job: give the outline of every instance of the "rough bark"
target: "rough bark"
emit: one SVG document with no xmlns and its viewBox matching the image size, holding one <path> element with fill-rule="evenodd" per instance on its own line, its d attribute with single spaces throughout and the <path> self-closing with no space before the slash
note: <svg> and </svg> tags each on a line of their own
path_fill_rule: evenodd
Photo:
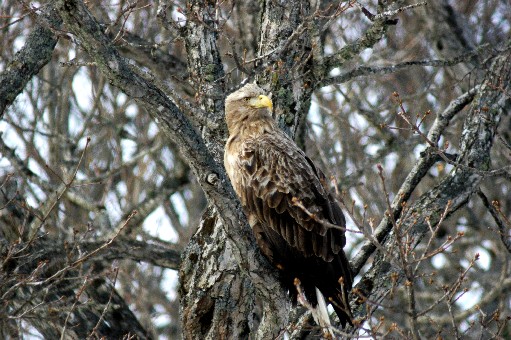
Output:
<svg viewBox="0 0 511 340">
<path fill-rule="evenodd" d="M 180 312 L 185 338 L 192 339 L 198 338 L 213 339 L 219 336 L 223 338 L 240 338 L 247 337 L 253 328 L 254 288 L 248 276 L 241 274 L 232 251 L 232 247 L 223 230 L 225 228 L 214 209 L 210 208 L 203 217 L 198 229 L 183 253 L 183 263 L 180 269 Z M 225 76 L 217 44 L 217 33 L 218 23 L 215 19 L 215 7 L 212 3 L 205 5 L 200 1 L 188 1 L 187 6 L 187 21 L 183 31 L 187 53 L 190 80 L 196 91 L 195 97 L 204 113 L 200 120 L 207 123 L 200 126 L 202 137 L 216 162 L 221 164 L 223 160 L 223 148 L 227 134 L 223 116 L 224 106 Z"/>
<path fill-rule="evenodd" d="M 38 18 L 39 22 L 27 39 L 24 46 L 9 63 L 6 69 L 0 76 L 0 117 L 2 116 L 6 107 L 12 103 L 25 86 L 50 60 L 58 38 L 55 32 L 60 29 L 61 21 L 53 6 L 49 6 L 43 15 Z"/>
<path fill-rule="evenodd" d="M 180 268 L 180 288 L 181 314 L 184 337 L 188 339 L 211 339 L 248 338 L 255 328 L 257 321 L 254 309 L 254 287 L 248 277 L 242 274 L 235 260 L 231 243 L 226 237 L 223 226 L 216 212 L 210 208 L 205 212 L 198 230 L 189 243 L 186 250 L 183 254 L 183 262 Z"/>
<path fill-rule="evenodd" d="M 256 76 L 258 80 L 266 90 L 273 94 L 272 100 L 274 104 L 274 109 L 273 113 L 281 128 L 289 135 L 295 138 L 303 148 L 303 129 L 304 120 L 309 109 L 311 97 L 314 89 L 312 72 L 314 60 L 312 50 L 312 36 L 307 30 L 312 24 L 312 13 L 308 2 L 298 1 L 275 1 L 267 0 L 262 2 L 261 30 L 259 44 L 258 55 L 262 56 L 274 53 L 273 61 L 265 72 Z M 297 133 L 301 128 L 301 133 Z"/>
<path fill-rule="evenodd" d="M 186 15 L 188 20 L 183 30 L 188 61 L 188 69 L 190 76 L 190 81 L 196 92 L 195 97 L 205 114 L 200 120 L 207 124 L 200 126 L 202 137 L 216 162 L 223 164 L 223 148 L 227 135 L 227 129 L 223 115 L 225 92 L 225 75 L 219 50 L 217 46 L 218 33 L 217 32 L 219 23 L 215 19 L 215 6 L 211 3 L 205 4 L 201 1 L 188 1 Z"/>
</svg>

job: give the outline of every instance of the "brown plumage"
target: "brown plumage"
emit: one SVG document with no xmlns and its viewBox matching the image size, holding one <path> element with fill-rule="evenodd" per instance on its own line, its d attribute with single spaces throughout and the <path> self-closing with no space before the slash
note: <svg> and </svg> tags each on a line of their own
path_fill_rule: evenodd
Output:
<svg viewBox="0 0 511 340">
<path fill-rule="evenodd" d="M 294 142 L 278 128 L 270 113 L 272 106 L 271 100 L 263 95 L 263 91 L 256 84 L 247 84 L 242 88 L 228 96 L 225 103 L 226 119 L 230 135 L 225 148 L 224 164 L 236 192 L 240 199 L 261 251 L 279 271 L 280 278 L 295 303 L 298 294 L 293 279 L 298 278 L 308 301 L 315 307 L 317 305 L 316 288 L 331 302 L 342 324 L 351 323 L 349 307 L 345 298 L 352 285 L 352 276 L 348 261 L 343 251 L 346 241 L 343 229 L 328 227 L 328 223 L 345 228 L 345 219 L 339 206 L 327 188 L 324 175 Z M 296 199 L 316 218 L 310 217 L 304 210 L 296 205 Z M 343 284 L 338 283 L 341 276 Z"/>
</svg>

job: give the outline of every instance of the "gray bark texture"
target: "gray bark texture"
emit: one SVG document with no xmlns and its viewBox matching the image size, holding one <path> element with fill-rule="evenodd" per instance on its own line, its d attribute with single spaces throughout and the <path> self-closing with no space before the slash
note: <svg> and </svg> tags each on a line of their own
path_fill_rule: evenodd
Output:
<svg viewBox="0 0 511 340">
<path fill-rule="evenodd" d="M 55 32 L 59 30 L 61 25 L 61 20 L 52 6 L 49 6 L 43 14 L 38 17 L 39 22 L 28 37 L 25 45 L 7 65 L 0 78 L 0 115 L 3 115 L 5 108 L 13 102 L 17 96 L 31 79 L 35 75 L 49 62 L 58 39 Z"/>
<path fill-rule="evenodd" d="M 331 338 L 505 338 L 510 336 L 511 254 L 511 86 L 510 5 L 501 1 L 455 3 L 443 0 L 414 4 L 400 0 L 368 2 L 319 0 L 201 1 L 123 1 L 108 5 L 98 1 L 66 0 L 32 2 L 8 0 L 0 6 L 0 39 L 6 42 L 0 52 L 0 338 L 104 339 L 313 339 L 329 333 Z M 349 297 L 354 316 L 353 325 L 342 330 L 334 318 L 328 333 L 316 326 L 308 304 L 292 306 L 275 270 L 261 253 L 223 166 L 223 152 L 228 133 L 224 118 L 224 98 L 248 82 L 256 81 L 272 98 L 276 122 L 332 180 L 331 187 L 348 219 L 346 252 L 357 280 Z"/>
</svg>

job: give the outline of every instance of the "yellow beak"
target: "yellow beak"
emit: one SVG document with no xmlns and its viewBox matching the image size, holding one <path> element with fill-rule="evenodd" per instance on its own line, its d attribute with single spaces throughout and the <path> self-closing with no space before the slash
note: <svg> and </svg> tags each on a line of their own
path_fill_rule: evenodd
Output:
<svg viewBox="0 0 511 340">
<path fill-rule="evenodd" d="M 264 95 L 260 95 L 257 97 L 253 98 L 250 100 L 250 104 L 252 107 L 259 108 L 266 107 L 272 110 L 273 106 L 272 102 L 270 98 Z"/>
</svg>

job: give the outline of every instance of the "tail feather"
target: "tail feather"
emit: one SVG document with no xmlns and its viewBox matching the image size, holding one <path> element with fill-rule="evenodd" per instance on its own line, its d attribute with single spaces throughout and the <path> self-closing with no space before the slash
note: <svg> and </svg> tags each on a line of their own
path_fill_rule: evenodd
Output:
<svg viewBox="0 0 511 340">
<path fill-rule="evenodd" d="M 317 306 L 314 308 L 312 313 L 315 320 L 317 324 L 318 324 L 322 327 L 330 327 L 331 325 L 329 314 L 327 309 L 327 305 L 325 301 L 324 297 L 318 288 L 316 288 Z"/>
<path fill-rule="evenodd" d="M 311 309 L 312 315 L 316 323 L 321 327 L 324 337 L 331 339 L 335 339 L 331 324 L 326 302 L 323 295 L 318 288 L 315 288 L 316 292 L 317 305 Z"/>
</svg>

